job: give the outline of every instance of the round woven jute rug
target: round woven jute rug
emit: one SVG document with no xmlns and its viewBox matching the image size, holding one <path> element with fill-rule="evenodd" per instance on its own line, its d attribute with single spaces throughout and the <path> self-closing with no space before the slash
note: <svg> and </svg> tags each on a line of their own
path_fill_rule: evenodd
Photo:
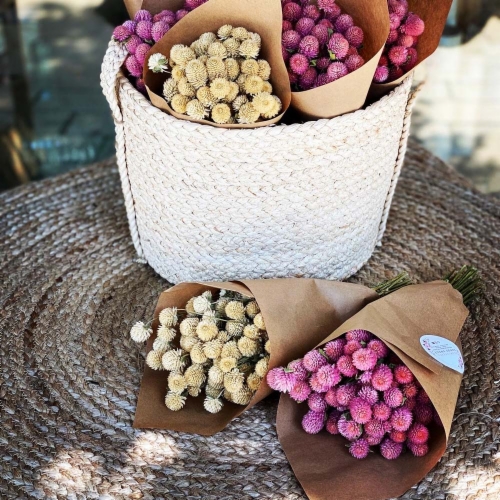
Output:
<svg viewBox="0 0 500 500">
<path fill-rule="evenodd" d="M 147 266 L 136 262 L 128 229 L 117 170 L 110 161 L 0 195 L 0 498 L 81 499 L 161 498 L 220 499 L 248 498 L 305 499 L 282 451 L 274 429 L 278 397 L 272 396 L 231 423 L 224 432 L 209 438 L 172 432 L 132 429 L 132 423 L 143 365 L 143 351 L 129 339 L 129 328 L 135 320 L 151 317 L 159 294 L 168 285 Z M 499 320 L 500 202 L 477 193 L 451 169 L 412 142 L 398 187 L 383 244 L 353 281 L 373 284 L 404 270 L 420 281 L 430 281 L 467 262 L 478 266 L 486 280 L 485 295 L 475 303 L 462 334 L 466 369 L 448 449 L 440 463 L 424 480 L 403 496 L 407 499 L 496 499 L 500 497 L 499 443 L 500 393 L 500 339 Z"/>
</svg>

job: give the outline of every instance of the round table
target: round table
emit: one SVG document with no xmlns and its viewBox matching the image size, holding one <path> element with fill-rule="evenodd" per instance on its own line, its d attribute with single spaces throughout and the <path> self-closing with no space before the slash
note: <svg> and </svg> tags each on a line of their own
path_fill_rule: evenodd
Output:
<svg viewBox="0 0 500 500">
<path fill-rule="evenodd" d="M 112 160 L 0 194 L 0 497 L 8 499 L 151 498 L 233 499 L 246 498 L 301 499 L 305 497 L 280 447 L 275 430 L 277 396 L 272 396 L 232 422 L 226 430 L 210 438 L 172 432 L 132 429 L 132 424 L 145 352 L 129 339 L 129 328 L 135 320 L 151 317 L 159 294 L 168 285 L 146 265 L 137 262 L 129 234 L 117 170 Z M 486 281 L 485 293 L 474 304 L 461 336 L 466 360 L 466 370 L 446 455 L 434 470 L 402 498 L 420 499 L 499 498 L 500 338 L 498 305 L 500 274 L 500 201 L 480 194 L 442 162 L 411 141 L 406 161 L 393 203 L 383 244 L 352 281 L 372 284 L 405 270 L 418 281 L 438 279 L 452 269 L 467 263 L 477 265 Z"/>
</svg>

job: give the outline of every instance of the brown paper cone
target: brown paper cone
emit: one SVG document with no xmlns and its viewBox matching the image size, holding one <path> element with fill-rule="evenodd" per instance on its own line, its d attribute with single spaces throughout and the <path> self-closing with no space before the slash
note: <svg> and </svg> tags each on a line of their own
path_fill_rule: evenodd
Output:
<svg viewBox="0 0 500 500">
<path fill-rule="evenodd" d="M 409 11 L 417 14 L 422 18 L 425 23 L 425 30 L 419 39 L 417 47 L 418 55 L 417 66 L 434 53 L 439 44 L 453 0 L 442 0 L 438 2 L 430 2 L 427 0 L 409 0 Z M 393 82 L 381 84 L 372 83 L 369 94 L 368 101 L 376 101 L 396 88 L 409 75 L 407 73 Z"/>
<path fill-rule="evenodd" d="M 428 334 L 438 335 L 459 344 L 458 335 L 468 314 L 460 293 L 443 281 L 409 286 L 371 303 L 349 319 L 318 345 L 323 344 L 353 329 L 363 329 L 371 332 L 387 344 L 411 370 L 429 396 L 443 423 L 444 429 L 437 426 L 431 429 L 429 452 L 426 456 L 418 458 L 407 452 L 395 460 L 384 459 L 378 452 L 370 453 L 366 459 L 358 460 L 350 455 L 346 446 L 349 442 L 340 436 L 333 436 L 324 431 L 312 436 L 304 432 L 301 426 L 301 420 L 307 409 L 305 404 L 299 405 L 284 394 L 280 399 L 277 420 L 278 435 L 286 455 L 297 477 L 309 498 L 316 500 L 376 500 L 398 497 L 423 478 L 438 462 L 445 450 L 462 378 L 461 374 L 443 366 L 427 355 L 420 345 L 420 336 Z"/>
<path fill-rule="evenodd" d="M 211 0 L 193 11 L 177 23 L 148 53 L 144 69 L 144 77 L 150 99 L 153 105 L 180 119 L 201 123 L 221 128 L 237 129 L 246 128 L 250 129 L 270 125 L 279 122 L 290 105 L 291 97 L 289 81 L 285 64 L 282 57 L 281 46 L 282 13 L 280 0 Z M 261 57 L 269 62 L 271 69 L 270 81 L 273 87 L 273 93 L 279 97 L 282 103 L 282 113 L 275 118 L 251 124 L 242 124 L 220 125 L 208 120 L 195 120 L 185 115 L 174 112 L 162 96 L 162 87 L 167 78 L 165 74 L 156 74 L 149 70 L 148 65 L 149 57 L 157 52 L 169 57 L 171 47 L 176 44 L 182 44 L 189 45 L 202 34 L 210 31 L 215 33 L 224 24 L 244 27 L 248 30 L 259 34 L 262 40 Z"/>
<path fill-rule="evenodd" d="M 332 331 L 378 296 L 370 289 L 360 285 L 312 279 L 276 279 L 272 280 L 254 280 L 224 283 L 182 283 L 161 294 L 156 308 L 153 328 L 155 333 L 147 343 L 148 353 L 156 336 L 159 312 L 166 307 L 183 308 L 190 298 L 208 289 L 216 292 L 222 288 L 236 291 L 255 298 L 261 309 L 271 344 L 270 368 L 287 364 L 294 359 L 301 357 L 325 338 Z M 194 398 L 188 396 L 185 408 L 178 412 L 174 412 L 165 407 L 164 400 L 167 390 L 168 371 L 155 371 L 145 366 L 133 427 L 167 429 L 205 435 L 212 435 L 224 429 L 231 420 L 266 397 L 272 392 L 264 380 L 255 396 L 247 407 L 224 401 L 222 412 L 210 415 L 203 407 L 204 394 Z"/>
<path fill-rule="evenodd" d="M 353 17 L 355 24 L 363 29 L 365 36 L 363 47 L 360 52 L 366 62 L 361 68 L 336 81 L 311 90 L 296 92 L 292 92 L 292 107 L 298 111 L 302 116 L 309 119 L 330 118 L 360 109 L 365 103 L 373 78 L 379 60 L 389 33 L 389 21 L 387 0 L 338 0 L 337 4 L 347 13 Z"/>
<path fill-rule="evenodd" d="M 130 16 L 133 19 L 138 10 L 144 9 L 149 11 L 154 15 L 166 9 L 176 11 L 182 8 L 184 4 L 184 0 L 124 0 L 125 5 Z"/>
</svg>

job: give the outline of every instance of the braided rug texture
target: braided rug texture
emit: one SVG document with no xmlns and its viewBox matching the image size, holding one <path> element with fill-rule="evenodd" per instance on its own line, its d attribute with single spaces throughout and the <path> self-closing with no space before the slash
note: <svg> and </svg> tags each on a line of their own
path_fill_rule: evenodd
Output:
<svg viewBox="0 0 500 500">
<path fill-rule="evenodd" d="M 149 267 L 134 261 L 136 254 L 130 236 L 117 170 L 112 161 L 0 194 L 0 499 L 83 499 L 168 499 L 183 498 L 213 500 L 261 498 L 294 500 L 305 498 L 278 443 L 275 428 L 277 397 L 272 396 L 231 423 L 226 430 L 210 438 L 174 432 L 132 429 L 132 424 L 145 353 L 129 339 L 129 328 L 136 319 L 151 318 L 159 292 L 169 285 Z M 394 199 L 383 244 L 353 280 L 370 285 L 405 270 L 420 281 L 434 280 L 461 263 L 476 263 L 486 279 L 486 293 L 474 305 L 461 337 L 465 353 L 466 369 L 447 452 L 436 468 L 419 484 L 404 495 L 404 499 L 498 499 L 500 495 L 499 445 L 500 387 L 499 285 L 500 281 L 500 203 L 478 193 L 440 161 L 412 142 Z"/>
<path fill-rule="evenodd" d="M 415 94 L 411 89 L 412 77 L 408 78 L 389 95 L 365 109 L 332 119 L 252 129 L 223 129 L 177 119 L 159 110 L 131 85 L 120 71 L 127 50 L 111 41 L 102 66 L 101 83 L 113 115 L 116 128 L 117 159 L 133 240 L 138 253 L 162 276 L 172 282 L 228 280 L 235 275 L 244 278 L 300 276 L 343 279 L 355 273 L 369 258 L 382 234 L 407 143 L 410 120 Z"/>
</svg>

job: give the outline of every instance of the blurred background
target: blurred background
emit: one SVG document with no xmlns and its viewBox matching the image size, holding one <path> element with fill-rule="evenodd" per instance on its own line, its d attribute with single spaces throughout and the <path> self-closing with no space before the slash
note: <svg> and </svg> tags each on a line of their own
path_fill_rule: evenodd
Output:
<svg viewBox="0 0 500 500">
<path fill-rule="evenodd" d="M 114 131 L 109 109 L 100 89 L 99 78 L 101 62 L 114 26 L 124 21 L 127 16 L 121 0 L 0 0 L 0 190 L 62 173 L 80 166 L 108 158 L 114 154 Z M 413 118 L 412 136 L 472 181 L 480 191 L 500 195 L 500 0 L 455 0 L 440 47 L 418 76 L 427 79 L 427 85 L 419 98 Z"/>
</svg>

